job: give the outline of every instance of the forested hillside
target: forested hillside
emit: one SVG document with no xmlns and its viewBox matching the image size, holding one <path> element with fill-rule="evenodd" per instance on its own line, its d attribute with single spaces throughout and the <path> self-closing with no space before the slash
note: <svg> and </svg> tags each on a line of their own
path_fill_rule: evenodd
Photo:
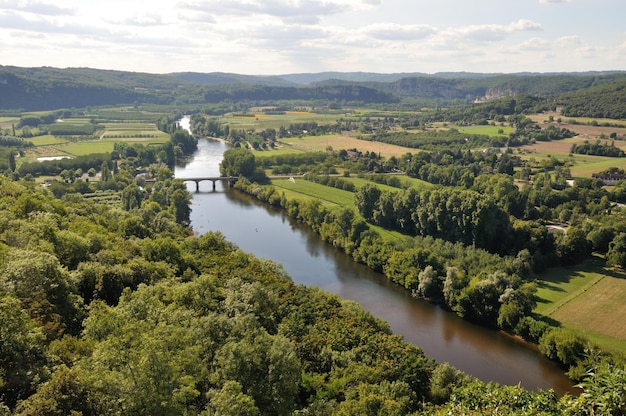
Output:
<svg viewBox="0 0 626 416">
<path fill-rule="evenodd" d="M 424 100 L 432 106 L 470 104 L 476 100 L 486 100 L 523 94 L 541 97 L 550 107 L 561 101 L 569 110 L 568 115 L 605 116 L 622 117 L 623 113 L 616 110 L 598 110 L 608 101 L 613 107 L 624 94 L 622 90 L 626 77 L 624 73 L 522 74 L 395 74 L 349 73 L 293 74 L 270 76 L 260 76 L 218 73 L 194 73 L 154 74 L 98 70 L 86 68 L 24 68 L 0 66 L 0 110 L 44 110 L 120 104 L 168 104 L 191 105 L 225 102 L 241 102 L 265 104 L 282 100 L 316 100 L 322 103 L 337 105 L 348 103 L 365 104 L 397 104 L 404 100 Z M 587 101 L 592 102 L 591 107 L 583 105 Z M 562 99 L 554 99 L 567 93 Z M 591 95 L 586 99 L 588 88 Z"/>
</svg>

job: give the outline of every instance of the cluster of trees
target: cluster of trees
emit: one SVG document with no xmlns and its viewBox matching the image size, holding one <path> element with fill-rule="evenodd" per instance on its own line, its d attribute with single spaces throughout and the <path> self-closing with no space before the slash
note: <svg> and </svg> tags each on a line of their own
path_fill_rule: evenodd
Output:
<svg viewBox="0 0 626 416">
<path fill-rule="evenodd" d="M 435 151 L 453 148 L 500 147 L 506 145 L 506 139 L 502 138 L 479 135 L 470 135 L 462 133 L 455 129 L 451 129 L 446 131 L 424 131 L 415 133 L 407 132 L 389 132 L 385 131 L 372 134 L 374 135 L 359 137 L 366 140 L 375 141 L 401 146 L 418 149 Z"/>
<path fill-rule="evenodd" d="M 426 189 L 419 192 L 412 188 L 402 192 L 382 191 L 374 185 L 364 185 L 355 194 L 355 204 L 360 215 L 367 221 L 385 228 L 399 230 L 408 235 L 429 236 L 476 247 L 504 254 L 510 251 L 510 247 L 506 241 L 512 235 L 512 228 L 508 214 L 490 198 L 472 190 L 460 190 L 449 188 Z"/>
<path fill-rule="evenodd" d="M 69 170 L 73 171 L 80 169 L 85 172 L 92 168 L 99 169 L 104 161 L 111 161 L 111 154 L 90 154 L 71 158 L 66 158 L 54 160 L 27 162 L 23 162 L 17 171 L 22 178 L 30 174 L 32 177 L 45 176 L 57 176 L 64 170 Z"/>
<path fill-rule="evenodd" d="M 304 179 L 313 182 L 327 186 L 332 187 L 350 192 L 356 192 L 356 187 L 353 183 L 338 176 L 322 175 L 308 174 L 304 176 Z"/>
<path fill-rule="evenodd" d="M 594 144 L 588 142 L 590 141 L 586 140 L 583 144 L 573 144 L 571 148 L 571 153 L 591 155 L 601 156 L 618 157 L 625 157 L 625 152 L 620 148 L 615 146 L 613 141 L 610 145 L 606 143 L 602 143 L 598 139 Z"/>
</svg>

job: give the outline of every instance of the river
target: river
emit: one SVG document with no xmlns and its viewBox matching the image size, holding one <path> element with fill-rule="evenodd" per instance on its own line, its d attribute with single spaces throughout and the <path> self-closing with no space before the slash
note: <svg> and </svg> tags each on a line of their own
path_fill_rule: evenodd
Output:
<svg viewBox="0 0 626 416">
<path fill-rule="evenodd" d="M 191 225 L 196 233 L 201 234 L 210 231 L 220 231 L 230 241 L 257 257 L 270 259 L 282 265 L 296 283 L 316 286 L 358 303 L 372 314 L 388 322 L 394 333 L 403 335 L 405 340 L 421 347 L 427 356 L 442 362 L 448 362 L 455 367 L 484 381 L 492 381 L 509 385 L 520 385 L 531 390 L 552 388 L 558 393 L 574 392 L 571 382 L 557 365 L 523 343 L 502 333 L 471 324 L 455 315 L 425 301 L 413 299 L 405 290 L 387 280 L 384 276 L 356 263 L 348 256 L 325 243 L 305 226 L 294 222 L 280 210 L 262 204 L 250 197 L 219 183 L 214 192 L 212 182 L 203 181 L 197 193 L 195 182 L 188 182 L 188 188 L 192 195 Z M 198 150 L 185 165 L 176 167 L 175 176 L 180 178 L 219 176 L 219 164 L 228 145 L 221 141 L 199 140 Z"/>
</svg>

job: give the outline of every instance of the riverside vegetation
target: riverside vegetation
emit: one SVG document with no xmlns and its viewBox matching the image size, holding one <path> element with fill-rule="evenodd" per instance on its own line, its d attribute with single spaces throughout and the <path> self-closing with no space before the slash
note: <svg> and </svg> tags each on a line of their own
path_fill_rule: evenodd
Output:
<svg viewBox="0 0 626 416">
<path fill-rule="evenodd" d="M 569 187 L 571 158 L 498 151 L 548 140 L 569 140 L 574 133 L 555 122 L 543 129 L 523 114 L 551 106 L 545 99 L 520 95 L 470 107 L 414 111 L 348 109 L 318 122 L 277 106 L 258 115 L 237 104 L 252 125 L 239 129 L 212 114 L 223 104 L 208 107 L 191 118 L 196 134 L 223 137 L 236 146 L 224 156 L 223 174 L 242 175 L 236 187 L 285 210 L 317 231 L 325 240 L 419 296 L 439 303 L 467 319 L 514 333 L 538 344 L 541 351 L 564 365 L 583 388 L 581 396 L 559 398 L 551 391 L 533 392 L 476 381 L 447 365 L 432 362 L 416 347 L 391 334 L 389 327 L 354 304 L 317 290 L 294 285 L 277 264 L 247 256 L 215 232 L 196 238 L 188 226 L 190 196 L 182 182 L 173 178 L 170 168 L 176 159 L 194 150 L 195 139 L 174 125 L 181 113 L 149 114 L 136 108 L 72 110 L 2 119 L 5 178 L 0 178 L 0 313 L 2 317 L 0 360 L 0 412 L 7 414 L 388 414 L 596 414 L 617 415 L 626 412 L 626 374 L 619 344 L 599 347 L 582 333 L 537 313 L 549 281 L 541 276 L 555 264 L 574 266 L 593 254 L 618 270 L 625 265 L 626 223 L 618 204 L 624 202 L 624 183 L 608 190 L 590 178 L 579 178 Z M 85 152 L 70 159 L 45 162 L 28 161 L 35 148 L 63 149 L 64 143 L 75 142 L 102 149 L 93 136 L 112 138 L 106 152 Z M 94 127 L 66 129 L 67 137 L 52 135 L 39 145 L 29 143 L 60 116 L 76 117 L 75 110 L 110 116 L 86 121 Z M 266 173 L 306 174 L 309 196 L 298 195 L 298 182 L 267 184 Z M 142 119 L 162 133 L 122 133 L 106 123 Z M 494 126 L 478 134 L 460 133 L 463 123 Z M 406 146 L 402 153 L 385 156 L 375 149 L 395 149 L 382 142 Z M 33 180 L 43 175 L 58 179 L 45 189 Z M 309 137 L 320 138 L 318 152 L 306 152 Z M 361 144 L 365 150 L 339 147 L 343 140 Z M 253 127 L 266 113 L 276 124 Z M 554 222 L 568 232 L 548 230 Z M 616 139 L 623 137 L 615 121 Z M 140 167 L 148 176 L 134 176 Z"/>
</svg>

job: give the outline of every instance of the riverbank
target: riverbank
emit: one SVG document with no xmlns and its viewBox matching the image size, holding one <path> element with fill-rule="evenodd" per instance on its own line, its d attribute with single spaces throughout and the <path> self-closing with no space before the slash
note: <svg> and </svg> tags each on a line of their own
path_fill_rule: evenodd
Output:
<svg viewBox="0 0 626 416">
<path fill-rule="evenodd" d="M 370 248 L 370 253 L 366 255 L 358 252 L 360 242 L 356 241 L 352 241 L 344 235 L 343 240 L 340 233 L 339 238 L 335 235 L 329 234 L 329 229 L 333 229 L 334 225 L 319 224 L 315 224 L 316 219 L 310 217 L 311 213 L 302 214 L 302 210 L 308 210 L 308 205 L 316 205 L 314 202 L 308 201 L 301 203 L 294 199 L 286 199 L 283 194 L 280 199 L 271 189 L 271 185 L 264 186 L 264 191 L 259 191 L 259 185 L 255 184 L 251 184 L 243 180 L 236 185 L 237 189 L 241 190 L 265 203 L 269 203 L 274 206 L 283 209 L 293 218 L 305 223 L 326 242 L 349 255 L 358 262 L 368 266 L 377 272 L 386 272 L 388 278 L 392 280 L 387 273 L 385 260 L 381 259 L 374 263 L 375 269 L 367 260 L 362 261 L 371 255 L 380 255 L 377 249 Z M 535 343 L 529 341 L 518 335 L 507 331 L 501 330 L 504 335 L 521 344 L 526 348 L 536 352 L 544 353 L 544 350 Z M 322 222 L 326 221 L 333 215 L 327 215 L 320 206 L 312 210 L 317 210 L 318 219 L 323 218 Z M 413 297 L 414 290 L 405 290 L 404 287 L 408 289 L 407 285 L 397 285 L 397 280 L 395 285 L 406 291 L 407 295 Z M 307 220 L 307 215 L 309 220 L 313 219 L 313 224 Z M 294 209 L 295 204 L 298 208 Z M 550 329 L 546 328 L 546 332 Z"/>
<path fill-rule="evenodd" d="M 560 394 L 573 393 L 572 383 L 555 363 L 498 332 L 472 324 L 427 302 L 413 299 L 408 291 L 366 266 L 355 262 L 353 257 L 341 251 L 311 231 L 310 227 L 296 221 L 287 215 L 287 211 L 270 205 L 236 190 L 224 188 L 219 184 L 214 192 L 208 184 L 195 193 L 195 186 L 190 186 L 193 197 L 192 204 L 191 223 L 196 233 L 201 234 L 210 231 L 219 231 L 243 250 L 252 253 L 257 257 L 271 259 L 281 264 L 296 283 L 316 286 L 358 303 L 372 314 L 388 322 L 394 333 L 401 335 L 408 341 L 421 347 L 428 356 L 440 362 L 447 362 L 457 368 L 486 382 L 490 381 L 513 386 L 520 384 L 528 389 L 553 389 Z M 188 165 L 176 167 L 176 177 L 215 175 L 218 171 L 222 153 L 229 147 L 223 143 L 200 140 L 198 150 Z"/>
</svg>

